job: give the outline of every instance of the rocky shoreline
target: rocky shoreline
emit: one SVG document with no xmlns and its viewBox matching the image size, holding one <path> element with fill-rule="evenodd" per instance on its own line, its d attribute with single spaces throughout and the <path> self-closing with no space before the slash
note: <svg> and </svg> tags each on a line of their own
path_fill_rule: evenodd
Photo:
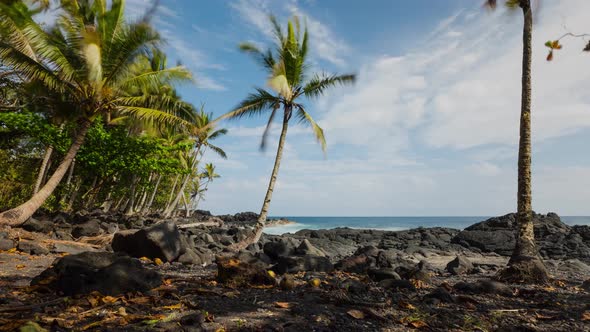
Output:
<svg viewBox="0 0 590 332">
<path fill-rule="evenodd" d="M 77 296 L 95 291 L 105 295 L 150 291 L 172 276 L 176 278 L 201 275 L 227 287 L 241 289 L 256 285 L 292 290 L 290 284 L 313 283 L 312 287 L 324 290 L 345 287 L 349 296 L 365 297 L 429 290 L 420 296 L 420 304 L 425 301 L 439 305 L 464 293 L 477 294 L 507 294 L 515 290 L 500 283 L 480 284 L 481 280 L 492 277 L 506 264 L 514 244 L 515 214 L 491 218 L 461 230 L 438 227 L 393 231 L 341 228 L 326 230 L 302 230 L 293 234 L 273 235 L 263 234 L 259 242 L 237 253 L 227 250 L 232 245 L 254 233 L 256 213 L 216 216 L 202 210 L 193 218 L 175 218 L 163 220 L 156 215 L 142 217 L 104 214 L 100 211 L 81 211 L 73 215 L 63 213 L 37 215 L 18 228 L 8 229 L 0 233 L 0 247 L 6 254 L 0 257 L 0 264 L 11 251 L 23 255 L 57 257 L 66 255 L 44 270 L 32 269 L 29 276 L 22 280 L 36 287 L 48 287 L 59 294 Z M 590 226 L 567 226 L 554 212 L 546 215 L 534 214 L 535 233 L 542 257 L 555 277 L 590 293 L 590 236 Z M 443 292 L 433 284 L 456 284 Z M 7 269 L 2 278 L 19 271 Z M 374 294 L 365 287 L 376 287 Z M 335 330 L 341 322 L 327 330 Z M 360 293 L 354 294 L 355 286 Z"/>
</svg>

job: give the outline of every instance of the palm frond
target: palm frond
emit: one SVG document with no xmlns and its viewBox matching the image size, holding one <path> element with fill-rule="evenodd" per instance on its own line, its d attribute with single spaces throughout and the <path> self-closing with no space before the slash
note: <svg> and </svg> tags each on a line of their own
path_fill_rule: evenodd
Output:
<svg viewBox="0 0 590 332">
<path fill-rule="evenodd" d="M 211 144 L 209 144 L 206 146 L 222 158 L 225 159 L 227 159 L 227 155 L 224 150 L 219 147 L 216 146 Z"/>
<path fill-rule="evenodd" d="M 260 149 L 263 150 L 266 148 L 266 144 L 268 135 L 270 132 L 271 126 L 277 111 L 279 108 L 280 104 L 277 104 L 273 109 L 270 115 L 266 126 L 262 136 L 260 145 Z"/>
<path fill-rule="evenodd" d="M 210 136 L 209 134 L 208 140 L 213 140 L 225 135 L 228 133 L 228 130 L 224 128 L 214 131 Z"/>
<path fill-rule="evenodd" d="M 322 95 L 326 89 L 337 85 L 341 85 L 354 83 L 356 76 L 352 74 L 340 75 L 327 75 L 317 75 L 308 82 L 303 88 L 302 92 L 306 97 L 310 98 L 314 98 Z"/>
<path fill-rule="evenodd" d="M 271 50 L 269 49 L 266 53 L 260 50 L 257 46 L 253 44 L 248 42 L 244 42 L 239 45 L 239 48 L 242 52 L 247 53 L 253 56 L 253 58 L 265 68 L 271 72 L 274 66 L 276 62 L 273 55 Z"/>
<path fill-rule="evenodd" d="M 269 19 L 271 23 L 273 31 L 274 34 L 278 41 L 281 46 L 285 43 L 285 39 L 283 34 L 282 29 L 279 23 L 274 15 L 269 15 Z"/>
<path fill-rule="evenodd" d="M 245 117 L 252 117 L 257 116 L 270 109 L 274 109 L 281 101 L 281 99 L 260 88 L 256 88 L 256 93 L 252 93 L 233 110 L 223 115 L 211 122 L 213 124 L 224 119 L 239 119 Z"/>
<path fill-rule="evenodd" d="M 191 123 L 173 114 L 159 110 L 155 109 L 136 106 L 121 106 L 117 106 L 117 110 L 120 114 L 125 115 L 129 115 L 132 117 L 142 120 L 146 120 L 155 121 L 172 125 L 179 125 L 183 127 L 190 127 Z"/>
<path fill-rule="evenodd" d="M 122 81 L 118 84 L 121 89 L 125 89 L 136 88 L 142 91 L 155 91 L 164 84 L 167 84 L 181 82 L 189 82 L 193 80 L 191 72 L 181 65 L 176 67 L 168 68 L 160 70 L 144 72 L 126 79 Z"/>
<path fill-rule="evenodd" d="M 313 119 L 305 110 L 302 105 L 296 105 L 297 109 L 297 113 L 296 114 L 300 122 L 306 124 L 310 126 L 318 142 L 321 146 L 323 152 L 326 154 L 327 146 L 323 130 Z"/>
<path fill-rule="evenodd" d="M 15 49 L 12 46 L 0 41 L 0 57 L 6 65 L 8 65 L 23 76 L 31 80 L 37 80 L 41 82 L 50 89 L 61 92 L 65 91 L 71 87 L 51 70 L 42 64 L 29 57 Z"/>
<path fill-rule="evenodd" d="M 136 24 L 122 29 L 120 38 L 117 38 L 111 46 L 103 55 L 103 65 L 105 72 L 105 84 L 112 82 L 116 82 L 120 80 L 125 80 L 128 76 L 136 63 L 136 59 L 141 56 L 147 56 L 153 47 L 157 47 L 161 40 L 160 35 L 150 26 L 146 24 Z M 112 85 L 118 85 L 115 83 Z"/>
</svg>

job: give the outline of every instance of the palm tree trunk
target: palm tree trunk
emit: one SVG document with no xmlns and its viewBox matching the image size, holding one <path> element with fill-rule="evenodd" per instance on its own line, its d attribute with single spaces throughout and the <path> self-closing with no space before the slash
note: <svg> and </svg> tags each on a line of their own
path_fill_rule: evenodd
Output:
<svg viewBox="0 0 590 332">
<path fill-rule="evenodd" d="M 36 212 L 57 187 L 63 178 L 66 172 L 84 141 L 86 135 L 91 124 L 89 120 L 85 119 L 80 125 L 80 129 L 75 137 L 74 141 L 61 163 L 45 185 L 26 202 L 17 207 L 0 214 L 0 225 L 5 225 L 16 226 L 22 224 Z"/>
<path fill-rule="evenodd" d="M 163 175 L 159 174 L 154 188 L 149 200 L 147 204 L 143 209 L 143 213 L 147 213 L 151 207 L 152 205 L 158 190 L 158 189 L 162 176 Z"/>
<path fill-rule="evenodd" d="M 531 0 L 521 1 L 525 6 L 523 6 L 524 19 L 523 40 L 522 86 L 521 101 L 520 132 L 518 163 L 518 178 L 517 211 L 518 233 L 517 242 L 513 256 L 535 256 L 536 252 L 533 229 L 531 175 L 531 105 L 531 95 L 532 91 L 531 82 L 532 38 L 532 13 L 530 9 L 530 4 L 525 4 Z"/>
<path fill-rule="evenodd" d="M 51 145 L 49 146 L 48 146 L 45 152 L 39 172 L 33 191 L 34 194 L 38 192 L 42 183 L 44 177 L 47 169 L 47 166 L 53 151 L 53 146 Z"/>
<path fill-rule="evenodd" d="M 170 217 L 171 214 L 174 210 L 178 204 L 182 196 L 190 178 L 190 174 L 187 174 L 184 178 L 181 186 L 175 198 L 171 204 L 168 207 L 164 214 L 165 217 Z"/>
<path fill-rule="evenodd" d="M 258 219 L 258 223 L 264 224 L 266 221 L 270 204 L 280 165 L 288 128 L 288 122 L 291 116 L 291 108 L 286 106 L 284 114 L 283 124 L 276 155 L 273 169 L 266 194 L 263 203 L 260 214 Z"/>
<path fill-rule="evenodd" d="M 185 207 L 185 217 L 190 217 L 190 213 L 189 206 L 188 202 L 186 198 L 186 195 L 183 193 L 182 195 L 183 203 Z"/>
<path fill-rule="evenodd" d="M 130 193 L 130 200 L 128 203 L 126 210 L 126 215 L 132 215 L 135 203 L 135 195 L 137 179 L 137 176 L 134 174 L 132 178 L 132 181 Z"/>
<path fill-rule="evenodd" d="M 167 203 L 165 207 L 164 211 L 167 211 L 168 210 L 173 198 L 175 191 L 180 175 L 181 174 L 177 174 L 176 176 L 168 198 Z"/>
<path fill-rule="evenodd" d="M 548 273 L 539 256 L 534 237 L 534 230 L 532 206 L 531 171 L 532 150 L 531 143 L 531 105 L 532 91 L 531 76 L 533 16 L 529 0 L 519 0 L 524 16 L 523 39 L 522 81 L 521 104 L 520 131 L 518 165 L 517 219 L 518 228 L 515 248 L 508 264 L 508 268 L 500 272 L 500 278 L 506 280 L 533 283 L 545 283 L 548 279 Z"/>
<path fill-rule="evenodd" d="M 258 242 L 262 234 L 267 217 L 270 204 L 280 165 L 283 151 L 286 140 L 286 137 L 288 129 L 288 125 L 291 115 L 291 107 L 285 107 L 282 129 L 277 150 L 273 169 L 267 191 L 255 229 L 252 235 L 232 245 L 228 246 L 228 249 L 232 251 L 239 251 L 245 248 L 250 244 Z"/>
</svg>

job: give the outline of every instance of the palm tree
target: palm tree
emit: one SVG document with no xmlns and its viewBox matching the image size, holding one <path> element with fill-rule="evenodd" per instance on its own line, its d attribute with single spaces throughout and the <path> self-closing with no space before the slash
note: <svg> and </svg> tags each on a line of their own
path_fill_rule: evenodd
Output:
<svg viewBox="0 0 590 332">
<path fill-rule="evenodd" d="M 165 217 L 170 216 L 178 204 L 181 198 L 184 196 L 185 190 L 190 180 L 198 176 L 197 172 L 198 164 L 207 150 L 210 150 L 226 160 L 227 156 L 225 151 L 219 147 L 211 143 L 211 141 L 224 135 L 227 134 L 227 129 L 215 129 L 215 124 L 212 120 L 212 114 L 204 111 L 202 107 L 192 118 L 190 126 L 188 126 L 189 134 L 194 141 L 194 147 L 189 156 L 184 156 L 187 173 L 184 177 L 176 196 L 172 203 L 168 205 L 164 212 Z"/>
<path fill-rule="evenodd" d="M 200 174 L 199 179 L 206 179 L 204 186 L 201 189 L 201 185 L 200 181 L 195 184 L 193 189 L 191 193 L 191 200 L 196 199 L 195 203 L 192 205 L 194 210 L 197 208 L 200 201 L 204 195 L 207 190 L 210 183 L 215 179 L 221 176 L 215 172 L 215 166 L 211 163 L 207 163 L 204 168 L 202 173 Z"/>
<path fill-rule="evenodd" d="M 533 14 L 530 0 L 507 0 L 506 5 L 510 8 L 522 8 L 524 20 L 523 29 L 522 87 L 521 96 L 520 137 L 519 142 L 518 165 L 517 214 L 517 222 L 518 228 L 516 245 L 506 269 L 502 270 L 498 276 L 501 280 L 536 283 L 545 283 L 548 279 L 548 272 L 539 255 L 535 242 L 532 205 L 531 174 L 531 158 L 532 154 L 531 141 L 531 96 L 532 92 L 531 77 L 532 47 Z M 496 7 L 496 0 L 487 0 L 487 5 L 492 9 Z"/>
<path fill-rule="evenodd" d="M 276 114 L 282 110 L 282 127 L 274 165 L 255 231 L 252 237 L 235 245 L 233 249 L 238 250 L 252 242 L 257 242 L 262 232 L 267 216 L 280 165 L 290 119 L 294 113 L 299 121 L 310 126 L 316 138 L 325 153 L 326 145 L 323 131 L 306 110 L 304 105 L 298 101 L 304 97 L 311 98 L 319 97 L 329 88 L 339 84 L 348 84 L 354 82 L 355 76 L 351 74 L 343 75 L 335 75 L 319 74 L 309 75 L 308 50 L 308 32 L 306 28 L 301 36 L 299 22 L 297 17 L 288 21 L 288 33 L 284 34 L 275 17 L 271 16 L 270 19 L 276 39 L 276 47 L 264 52 L 251 43 L 243 43 L 239 46 L 241 50 L 253 56 L 268 74 L 268 84 L 272 92 L 259 88 L 240 103 L 236 109 L 227 113 L 219 119 L 238 119 L 244 117 L 252 117 L 261 115 L 265 112 L 270 112 L 267 124 L 262 137 L 261 148 L 265 147 L 267 137 L 273 120 Z"/>
<path fill-rule="evenodd" d="M 149 55 L 150 51 L 160 43 L 161 38 L 145 18 L 135 23 L 127 23 L 123 15 L 125 0 L 96 0 L 92 1 L 62 0 L 61 5 L 61 14 L 52 28 L 45 30 L 32 19 L 33 12 L 20 0 L 8 4 L 0 2 L 0 56 L 2 62 L 30 81 L 41 83 L 49 90 L 62 94 L 68 98 L 76 117 L 77 127 L 72 144 L 58 167 L 43 187 L 26 202 L 17 207 L 0 214 L 0 224 L 18 225 L 28 219 L 52 193 L 63 178 L 84 140 L 91 123 L 100 116 L 108 117 L 112 113 L 167 123 L 183 123 L 184 121 L 175 115 L 177 105 L 158 95 L 137 94 L 137 91 L 151 91 L 162 85 L 177 81 L 187 81 L 191 79 L 190 73 L 183 67 L 175 67 L 162 70 L 137 71 L 137 61 Z"/>
</svg>

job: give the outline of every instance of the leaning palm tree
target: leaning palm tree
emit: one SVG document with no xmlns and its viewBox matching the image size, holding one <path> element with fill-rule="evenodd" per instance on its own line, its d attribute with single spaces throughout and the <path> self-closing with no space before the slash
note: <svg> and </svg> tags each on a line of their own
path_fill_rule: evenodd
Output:
<svg viewBox="0 0 590 332">
<path fill-rule="evenodd" d="M 548 279 L 548 272 L 540 257 L 535 241 L 534 230 L 532 204 L 531 175 L 531 158 L 532 154 L 531 141 L 531 96 L 532 92 L 531 77 L 532 47 L 533 14 L 530 0 L 507 0 L 506 5 L 511 8 L 521 8 L 524 17 L 523 32 L 522 82 L 521 101 L 520 132 L 518 162 L 517 216 L 517 222 L 518 228 L 516 245 L 506 269 L 502 270 L 498 275 L 501 280 L 536 283 L 545 283 Z M 492 9 L 496 7 L 496 0 L 487 0 L 486 4 Z"/>
<path fill-rule="evenodd" d="M 70 147 L 58 167 L 42 188 L 23 204 L 0 214 L 0 224 L 18 225 L 28 219 L 52 193 L 61 181 L 81 146 L 92 122 L 100 116 L 107 117 L 112 113 L 167 123 L 183 123 L 184 121 L 175 115 L 177 105 L 158 95 L 148 96 L 144 94 L 138 95 L 136 91 L 154 91 L 159 86 L 173 82 L 191 80 L 191 75 L 184 67 L 178 67 L 138 72 L 136 62 L 149 55 L 150 50 L 159 45 L 161 38 L 146 19 L 130 23 L 124 19 L 124 0 L 96 0 L 92 1 L 62 0 L 60 14 L 53 27 L 45 30 L 32 18 L 33 12 L 22 1 L 0 2 L 0 58 L 3 63 L 31 82 L 39 82 L 49 90 L 63 94 L 69 101 L 78 124 Z"/>
<path fill-rule="evenodd" d="M 259 88 L 240 103 L 236 109 L 225 114 L 219 119 L 238 119 L 244 117 L 250 117 L 259 116 L 266 112 L 270 113 L 266 127 L 262 137 L 261 148 L 265 147 L 272 122 L 278 112 L 282 112 L 282 127 L 274 165 L 255 231 L 253 236 L 235 245 L 232 249 L 238 250 L 250 243 L 257 242 L 262 232 L 267 216 L 280 165 L 287 134 L 288 126 L 293 114 L 302 122 L 310 126 L 316 138 L 325 152 L 326 146 L 323 130 L 313 119 L 300 101 L 303 97 L 312 98 L 320 96 L 329 88 L 339 84 L 346 84 L 354 82 L 355 76 L 351 74 L 341 75 L 313 74 L 308 73 L 310 66 L 308 59 L 308 33 L 307 29 L 301 34 L 299 21 L 296 17 L 288 22 L 287 34 L 284 34 L 275 17 L 271 16 L 270 19 L 276 39 L 275 49 L 271 48 L 264 52 L 251 43 L 243 43 L 239 46 L 241 50 L 252 55 L 261 65 L 268 75 L 268 85 L 272 91 Z"/>
</svg>

